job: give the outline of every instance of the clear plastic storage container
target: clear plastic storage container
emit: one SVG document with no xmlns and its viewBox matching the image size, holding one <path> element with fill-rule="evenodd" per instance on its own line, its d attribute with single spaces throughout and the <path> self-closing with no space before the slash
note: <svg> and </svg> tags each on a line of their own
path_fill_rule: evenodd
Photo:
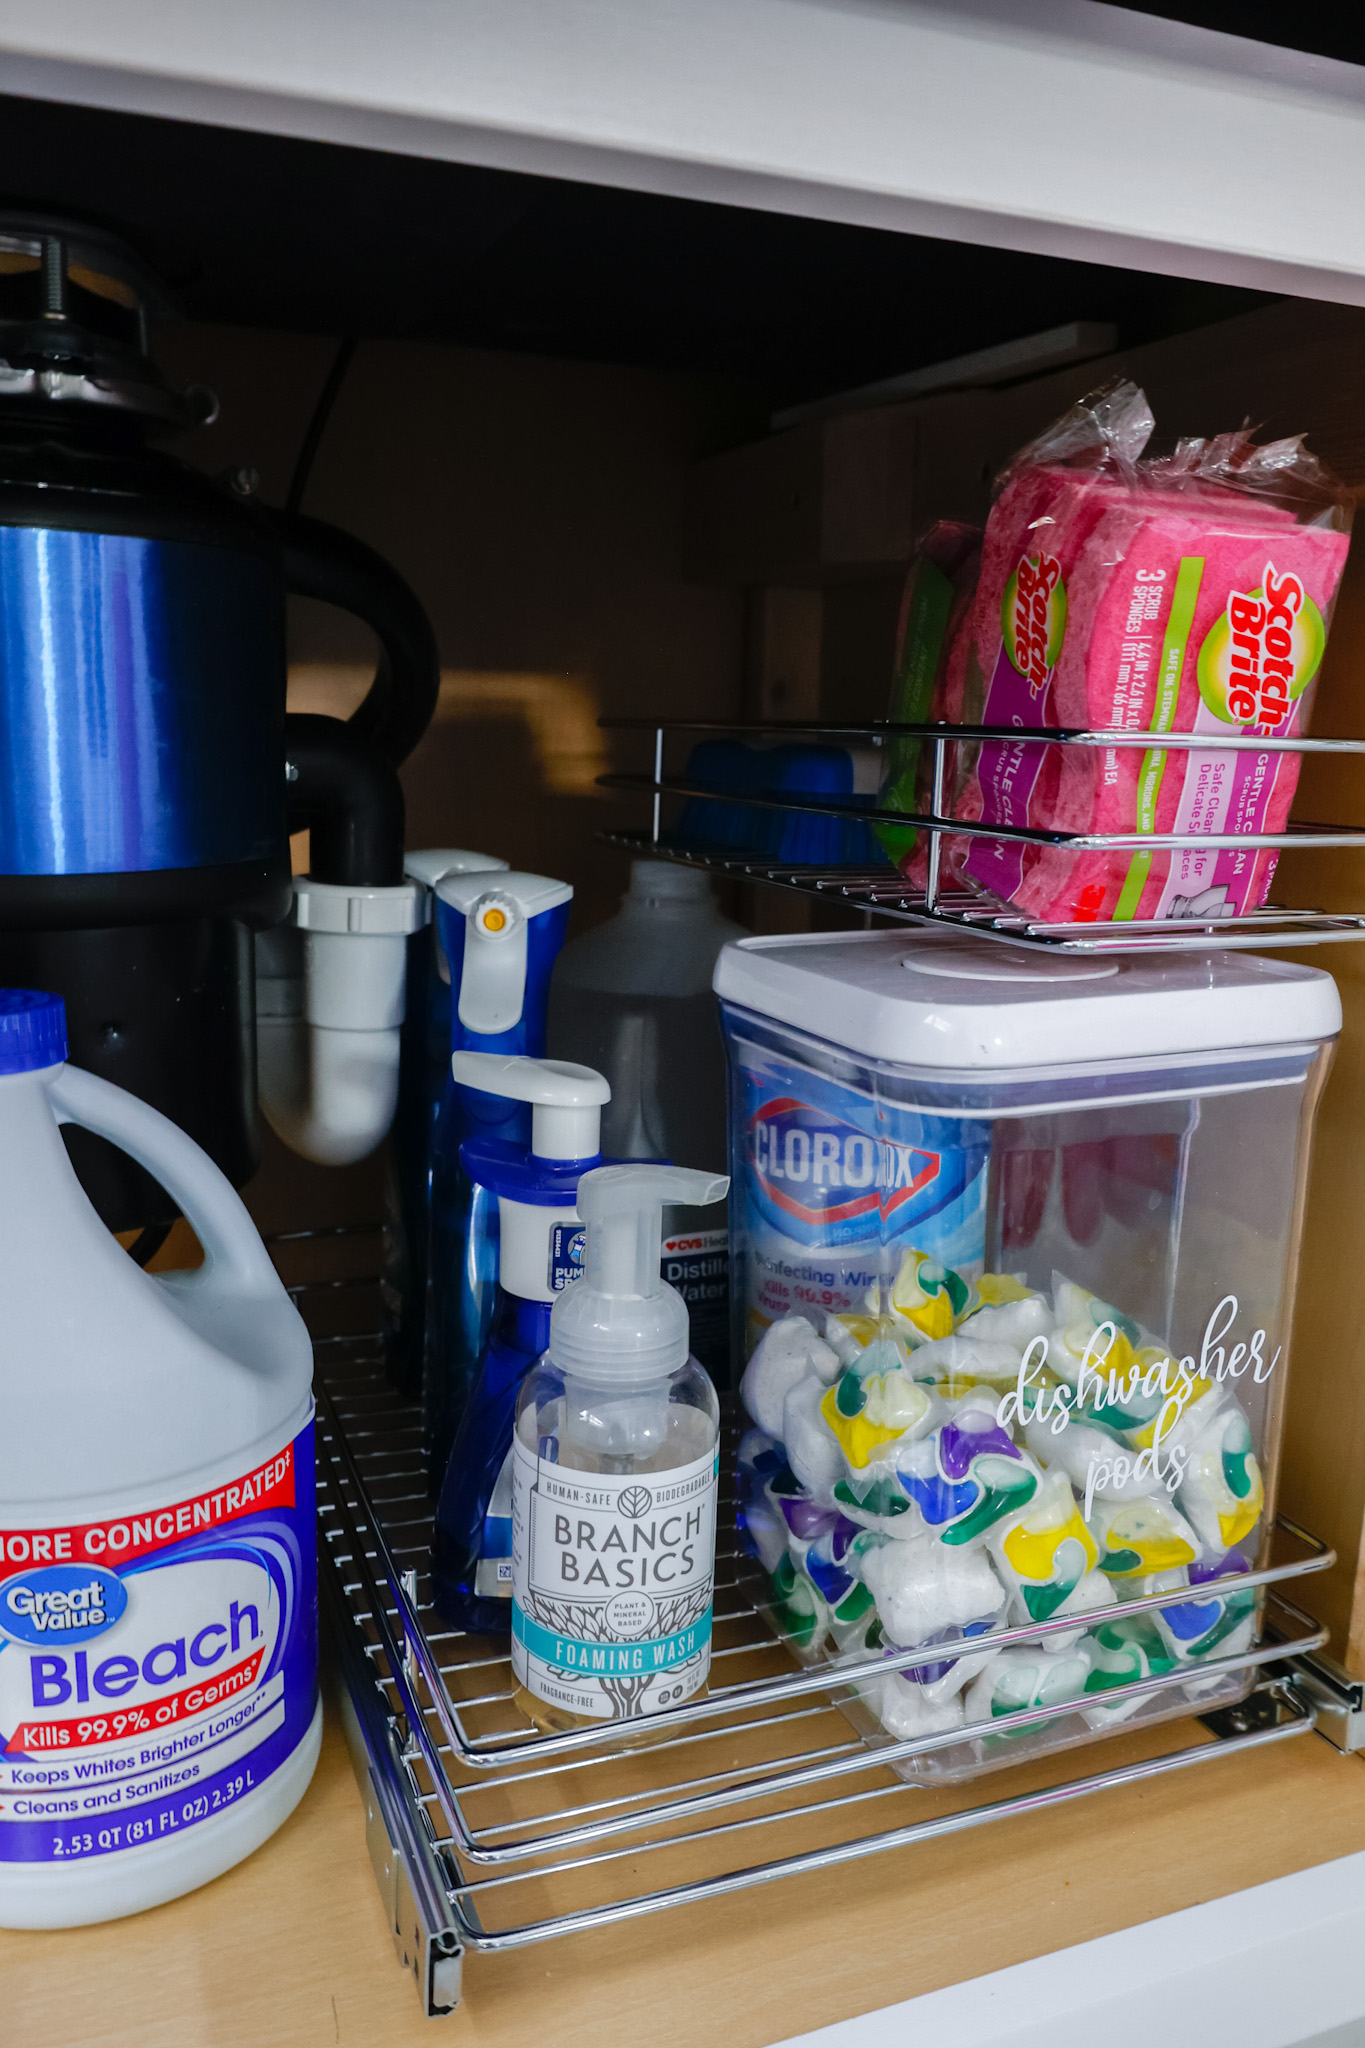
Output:
<svg viewBox="0 0 1365 2048">
<path fill-rule="evenodd" d="M 749 940 L 726 947 L 716 970 L 731 1072 L 732 1277 L 748 1430 L 739 1449 L 743 1538 L 767 1576 L 766 1609 L 799 1657 L 862 1662 L 844 1702 L 872 1738 L 933 1742 L 896 1766 L 907 1776 L 956 1779 L 1128 1726 L 1243 1698 L 1261 1626 L 1260 1593 L 1237 1580 L 1267 1563 L 1309 1140 L 1341 1007 L 1330 976 L 1292 963 L 1225 953 L 1122 960 L 1053 955 L 950 934 L 881 932 Z M 942 1653 L 916 1668 L 868 1672 L 868 1657 L 922 1646 Z M 1044 1624 L 1038 1636 L 973 1653 L 971 1639 Z M 1042 1721 L 1018 1718 L 1075 1701 L 1075 1708 Z"/>
</svg>

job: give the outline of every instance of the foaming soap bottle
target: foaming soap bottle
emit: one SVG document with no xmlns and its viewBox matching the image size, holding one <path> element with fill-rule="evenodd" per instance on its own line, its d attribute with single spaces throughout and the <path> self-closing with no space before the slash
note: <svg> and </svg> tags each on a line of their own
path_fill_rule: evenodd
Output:
<svg viewBox="0 0 1365 2048">
<path fill-rule="evenodd" d="M 67 1064 L 64 1006 L 57 996 L 0 989 L 0 1705 L 0 1926 L 35 1928 L 83 1925 L 165 1902 L 219 1875 L 267 1840 L 303 1797 L 320 1750 L 311 1342 L 241 1201 L 219 1168 L 169 1119 L 111 1083 Z M 196 1271 L 145 1274 L 104 1226 L 78 1181 L 62 1142 L 61 1124 L 88 1128 L 138 1161 L 176 1201 L 199 1238 L 205 1261 Z"/>
<path fill-rule="evenodd" d="M 688 1307 L 660 1275 L 663 1206 L 706 1206 L 725 1198 L 727 1178 L 655 1164 L 589 1170 L 578 1183 L 578 1214 L 586 1226 L 586 1276 L 553 1301 L 546 1354 L 525 1379 L 516 1407 L 512 1479 L 512 1658 L 520 1705 L 541 1728 L 565 1729 L 612 1720 L 636 1720 L 696 1697 L 707 1683 L 710 1659 L 718 1465 L 718 1401 L 712 1382 L 689 1351 Z"/>
<path fill-rule="evenodd" d="M 499 1212 L 499 1276 L 491 1325 L 439 1490 L 432 1554 L 433 1599 L 443 1619 L 468 1632 L 506 1633 L 511 1621 L 511 1451 L 515 1406 L 522 1379 L 545 1351 L 555 1296 L 582 1278 L 584 1232 L 575 1207 L 580 1176 L 600 1164 L 600 1114 L 611 1093 L 603 1077 L 591 1068 L 552 1060 L 461 1051 L 451 1055 L 452 1072 L 459 1084 L 531 1109 L 530 1145 L 489 1137 L 467 1139 L 460 1149 L 463 1167 L 473 1185 L 496 1199 Z"/>
</svg>

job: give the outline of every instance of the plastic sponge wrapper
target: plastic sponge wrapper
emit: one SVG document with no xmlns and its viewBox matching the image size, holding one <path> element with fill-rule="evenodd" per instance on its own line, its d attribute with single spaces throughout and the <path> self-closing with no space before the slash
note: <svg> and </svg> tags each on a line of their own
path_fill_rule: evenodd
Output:
<svg viewBox="0 0 1365 2048">
<path fill-rule="evenodd" d="M 1296 754 L 1218 751 L 1220 740 L 1257 734 L 1280 738 L 1304 732 L 1347 552 L 1350 496 L 1296 438 L 1256 445 L 1245 432 L 1183 442 L 1160 461 L 1144 456 L 1154 423 L 1143 392 L 1121 381 L 1092 393 L 1016 457 L 997 485 L 970 603 L 959 592 L 941 631 L 936 717 L 1016 728 L 1124 729 L 1150 735 L 1150 747 L 1068 748 L 1019 740 L 966 743 L 957 750 L 947 796 L 957 819 L 1083 833 L 1246 835 L 1283 830 L 1298 780 Z M 960 883 L 1049 922 L 1214 919 L 1257 909 L 1264 901 L 1277 863 L 1272 849 L 1079 851 L 985 838 L 944 838 L 948 873 Z M 1207 735 L 1208 749 L 1163 749 L 1166 733 Z"/>
</svg>

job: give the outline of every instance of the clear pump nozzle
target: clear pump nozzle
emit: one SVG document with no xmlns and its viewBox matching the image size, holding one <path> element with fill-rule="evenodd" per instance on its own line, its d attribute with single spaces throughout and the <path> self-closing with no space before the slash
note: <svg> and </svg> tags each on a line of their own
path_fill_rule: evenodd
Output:
<svg viewBox="0 0 1365 2048">
<path fill-rule="evenodd" d="M 728 1177 L 662 1165 L 601 1167 L 585 1174 L 578 1185 L 578 1214 L 587 1227 L 585 1279 L 556 1298 L 551 1318 L 549 1356 L 561 1370 L 592 1381 L 640 1384 L 666 1377 L 686 1363 L 689 1352 L 687 1309 L 679 1294 L 660 1277 L 663 1205 L 703 1206 L 723 1199 L 729 1187 Z"/>
</svg>

